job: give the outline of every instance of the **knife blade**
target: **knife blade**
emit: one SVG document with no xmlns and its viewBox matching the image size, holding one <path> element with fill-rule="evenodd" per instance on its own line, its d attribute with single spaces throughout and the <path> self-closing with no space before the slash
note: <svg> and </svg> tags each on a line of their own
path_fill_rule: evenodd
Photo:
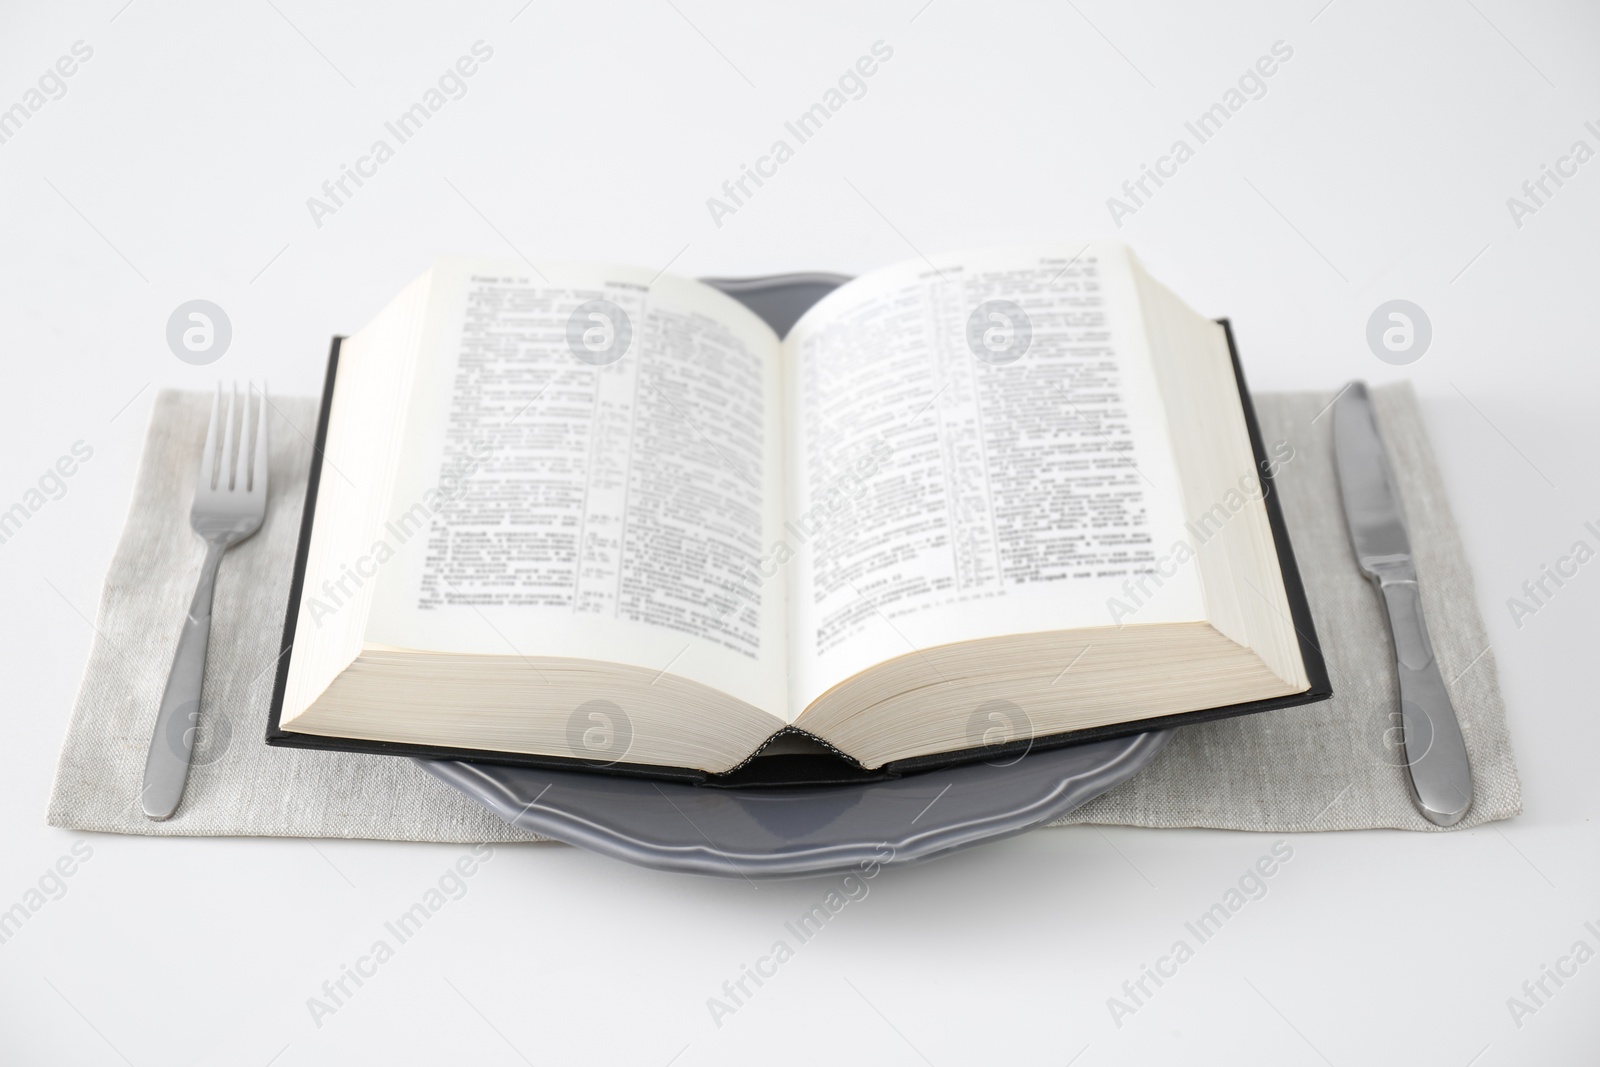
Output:
<svg viewBox="0 0 1600 1067">
<path fill-rule="evenodd" d="M 1436 661 L 1426 625 L 1409 536 L 1402 513 L 1394 475 L 1379 432 L 1365 382 L 1351 382 L 1334 403 L 1333 433 L 1336 465 L 1346 519 L 1357 560 L 1363 572 L 1374 582 L 1385 606 L 1395 653 L 1407 781 L 1415 804 L 1424 817 L 1437 826 L 1451 826 L 1460 821 L 1472 803 L 1473 785 L 1470 763 L 1456 713 Z"/>
</svg>

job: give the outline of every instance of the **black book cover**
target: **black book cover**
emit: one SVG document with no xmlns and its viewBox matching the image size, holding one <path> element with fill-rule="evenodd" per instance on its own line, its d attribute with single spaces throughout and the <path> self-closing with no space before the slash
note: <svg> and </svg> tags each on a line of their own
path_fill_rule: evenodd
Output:
<svg viewBox="0 0 1600 1067">
<path fill-rule="evenodd" d="M 333 338 L 323 390 L 278 665 L 266 734 L 269 745 L 437 759 L 451 759 L 626 775 L 725 787 L 844 783 L 884 779 L 966 762 L 1021 759 L 1029 752 L 1314 703 L 1331 697 L 1331 685 L 1278 497 L 1270 463 L 1229 322 L 1223 319 L 1228 345 L 1293 622 L 1310 687 L 1299 694 L 1096 727 L 1042 737 L 1026 736 L 1010 742 L 894 761 L 872 771 L 847 758 L 820 750 L 815 754 L 758 755 L 731 771 L 715 775 L 699 769 L 616 762 L 604 763 L 578 758 L 321 736 L 284 730 L 280 722 L 303 586 L 342 337 Z M 791 727 L 781 733 L 810 736 Z"/>
</svg>

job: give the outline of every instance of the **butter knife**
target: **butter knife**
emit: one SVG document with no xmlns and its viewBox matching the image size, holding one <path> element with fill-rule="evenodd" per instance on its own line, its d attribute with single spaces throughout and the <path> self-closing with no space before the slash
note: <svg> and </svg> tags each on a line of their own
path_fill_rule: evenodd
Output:
<svg viewBox="0 0 1600 1067">
<path fill-rule="evenodd" d="M 1435 657 L 1424 618 L 1409 536 L 1401 513 L 1394 475 L 1378 431 L 1366 384 L 1358 380 L 1349 384 L 1334 404 L 1333 432 L 1336 463 L 1347 524 L 1360 567 L 1375 584 L 1385 603 L 1398 672 L 1402 732 L 1408 781 L 1415 804 L 1424 817 L 1440 827 L 1458 823 L 1471 805 L 1473 789 L 1470 765 L 1460 726 Z"/>
</svg>

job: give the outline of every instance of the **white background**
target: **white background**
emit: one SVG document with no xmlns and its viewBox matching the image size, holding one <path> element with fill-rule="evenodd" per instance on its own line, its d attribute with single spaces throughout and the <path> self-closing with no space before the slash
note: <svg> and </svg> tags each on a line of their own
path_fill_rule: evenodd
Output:
<svg viewBox="0 0 1600 1067">
<path fill-rule="evenodd" d="M 0 551 L 5 720 L 0 908 L 12 905 L 80 838 L 94 855 L 0 952 L 0 1059 L 8 1064 L 815 1063 L 833 1057 L 900 1063 L 1592 1064 L 1600 1034 L 1600 962 L 1590 961 L 1519 1028 L 1506 1002 L 1600 920 L 1595 638 L 1600 617 L 1600 562 L 1591 563 L 1519 629 L 1505 603 L 1598 520 L 1595 327 L 1600 161 L 1592 161 L 1518 228 L 1505 202 L 1600 120 L 1599 15 L 1591 4 L 1507 1 L 1184 4 L 902 2 L 778 5 L 649 0 L 635 4 L 326 5 L 287 0 L 216 3 L 7 4 L 0 18 L 0 107 L 10 106 L 79 39 L 94 56 L 0 151 L 0 508 L 11 506 L 80 438 L 95 455 Z M 334 841 L 145 839 L 68 833 L 44 826 L 47 796 L 155 390 L 256 377 L 284 394 L 316 391 L 330 334 L 355 330 L 437 254 L 614 260 L 724 277 L 801 269 L 857 272 L 927 251 L 1111 234 L 1128 238 L 1156 275 L 1206 314 L 1231 316 L 1255 389 L 1333 388 L 1352 377 L 1416 382 L 1473 565 L 1505 691 L 1525 796 L 1520 818 L 1457 834 L 1353 833 L 1293 836 L 1294 860 L 1139 1012 L 1115 1026 L 1106 1004 L 1277 840 L 1240 833 L 1079 828 L 1043 831 L 879 878 L 719 1029 L 705 1005 L 831 883 L 752 884 L 649 873 L 563 847 L 502 848 L 451 904 L 319 1029 L 305 1004 L 466 851 L 459 847 Z M 481 38 L 494 58 L 338 212 L 315 226 L 305 202 Z M 880 39 L 894 58 L 734 216 L 715 225 L 704 203 Z M 1294 57 L 1118 231 L 1105 203 L 1279 39 Z M 1398 296 L 1426 309 L 1435 339 L 1420 363 L 1390 368 L 1367 350 L 1364 324 L 1379 303 Z M 166 348 L 167 315 L 194 297 L 225 307 L 235 336 L 222 362 L 192 368 Z"/>
</svg>

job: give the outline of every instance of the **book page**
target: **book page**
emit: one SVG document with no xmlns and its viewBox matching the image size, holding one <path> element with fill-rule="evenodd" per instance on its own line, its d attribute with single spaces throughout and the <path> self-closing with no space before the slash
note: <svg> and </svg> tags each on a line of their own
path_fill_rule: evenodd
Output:
<svg viewBox="0 0 1600 1067">
<path fill-rule="evenodd" d="M 790 425 L 788 531 L 796 547 L 790 590 L 791 704 L 802 709 L 838 683 L 880 662 L 948 643 L 1004 635 L 1113 625 L 1107 602 L 1127 595 L 1125 583 L 1152 570 L 1183 532 L 1181 492 L 1126 250 L 1113 243 L 1040 252 L 985 252 L 909 262 L 864 276 L 831 293 L 801 319 L 784 343 Z M 1161 576 L 1163 596 L 1132 621 L 1154 623 L 1205 618 L 1203 594 L 1192 567 Z"/>
<path fill-rule="evenodd" d="M 366 636 L 369 644 L 435 651 L 574 658 L 631 665 L 690 678 L 779 716 L 787 715 L 784 587 L 758 577 L 763 547 L 777 537 L 782 518 L 782 417 L 776 336 L 754 314 L 715 290 L 690 280 L 623 267 L 543 267 L 541 277 L 527 264 L 439 264 L 426 346 L 410 410 L 400 475 L 389 508 L 390 559 L 377 568 L 379 586 Z"/>
</svg>

